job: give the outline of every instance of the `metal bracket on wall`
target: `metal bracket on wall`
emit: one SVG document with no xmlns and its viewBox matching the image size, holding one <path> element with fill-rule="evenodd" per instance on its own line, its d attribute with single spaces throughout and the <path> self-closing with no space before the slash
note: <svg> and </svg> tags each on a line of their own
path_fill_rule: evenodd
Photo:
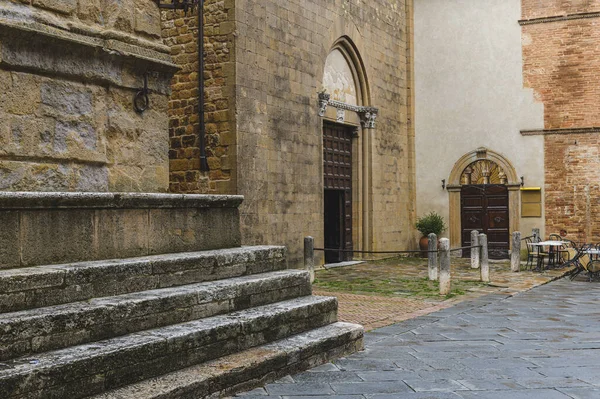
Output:
<svg viewBox="0 0 600 399">
<path fill-rule="evenodd" d="M 144 87 L 137 92 L 134 97 L 133 104 L 135 111 L 140 114 L 144 113 L 148 109 L 150 104 L 149 99 L 149 93 L 150 91 L 148 87 L 148 72 L 145 72 L 143 77 Z"/>
</svg>

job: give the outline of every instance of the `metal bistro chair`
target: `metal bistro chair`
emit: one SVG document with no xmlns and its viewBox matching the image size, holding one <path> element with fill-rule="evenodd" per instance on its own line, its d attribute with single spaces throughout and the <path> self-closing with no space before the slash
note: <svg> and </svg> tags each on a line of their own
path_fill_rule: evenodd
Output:
<svg viewBox="0 0 600 399">
<path fill-rule="evenodd" d="M 592 244 L 585 244 L 578 250 L 575 248 L 567 250 L 572 254 L 573 258 L 571 261 L 567 262 L 568 264 L 573 263 L 576 267 L 573 272 L 570 278 L 572 280 L 584 271 L 588 273 L 589 281 L 591 281 L 596 278 L 600 277 L 600 261 L 592 259 L 592 256 L 584 251 L 597 248 Z"/>
<path fill-rule="evenodd" d="M 538 255 L 539 249 L 540 248 L 533 245 L 535 236 L 529 236 L 524 239 L 526 244 L 527 252 L 527 258 L 526 267 L 529 267 L 530 270 L 534 268 L 534 259 L 536 267 L 539 264 L 538 259 Z"/>
<path fill-rule="evenodd" d="M 559 262 L 559 247 L 551 246 L 548 249 L 548 266 L 556 266 Z M 549 241 L 562 241 L 562 237 L 560 235 L 556 234 L 550 234 L 549 237 Z"/>
<path fill-rule="evenodd" d="M 577 248 L 577 244 L 573 241 L 567 239 L 563 239 L 564 243 L 558 250 L 558 255 L 559 267 L 564 267 L 566 263 L 567 263 L 572 259 L 573 255 L 572 251 L 569 251 L 570 248 L 576 249 Z"/>
</svg>

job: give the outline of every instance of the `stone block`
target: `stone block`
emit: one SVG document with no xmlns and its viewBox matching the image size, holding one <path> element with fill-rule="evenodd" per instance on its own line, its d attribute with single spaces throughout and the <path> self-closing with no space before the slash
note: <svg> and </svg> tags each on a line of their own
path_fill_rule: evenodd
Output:
<svg viewBox="0 0 600 399">
<path fill-rule="evenodd" d="M 177 212 L 161 210 L 150 210 L 149 219 L 149 239 L 150 243 L 149 254 L 172 252 L 179 252 L 235 247 L 241 245 L 241 239 L 239 231 L 239 217 L 237 209 L 227 208 L 220 209 L 182 209 Z"/>
<path fill-rule="evenodd" d="M 70 14 L 74 12 L 77 6 L 77 0 L 34 0 L 33 2 L 34 6 L 36 6 L 66 14 Z"/>
<path fill-rule="evenodd" d="M 94 216 L 94 224 L 96 227 L 94 251 L 96 259 L 104 259 L 123 258 L 141 256 L 148 254 L 148 210 L 144 209 L 125 209 L 123 210 L 97 210 Z"/>
<path fill-rule="evenodd" d="M 141 2 L 135 10 L 135 32 L 141 33 L 160 38 L 161 34 L 160 11 L 153 2 L 149 1 Z"/>
<path fill-rule="evenodd" d="M 20 246 L 19 223 L 19 213 L 15 211 L 10 211 L 6 212 L 0 212 L 0 269 L 20 266 Z"/>
<path fill-rule="evenodd" d="M 44 210 L 31 212 L 23 212 L 21 216 L 21 230 L 22 266 L 28 266 L 63 263 L 90 259 L 93 255 L 94 233 L 94 212 L 89 210 L 75 210 L 68 212 L 63 212 L 56 210 Z"/>
</svg>

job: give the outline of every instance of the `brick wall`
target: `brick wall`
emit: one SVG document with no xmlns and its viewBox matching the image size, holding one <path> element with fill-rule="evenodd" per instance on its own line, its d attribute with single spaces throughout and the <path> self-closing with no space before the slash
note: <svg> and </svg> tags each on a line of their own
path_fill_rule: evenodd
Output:
<svg viewBox="0 0 600 399">
<path fill-rule="evenodd" d="M 598 67 L 600 63 L 600 47 L 596 45 L 600 40 L 600 18 L 593 18 L 528 25 L 523 27 L 524 84 L 535 90 L 537 98 L 543 102 L 545 107 L 545 126 L 547 129 L 592 126 L 597 126 L 600 121 L 600 75 Z"/>
<path fill-rule="evenodd" d="M 198 105 L 198 83 L 197 16 L 190 14 L 186 15 L 181 11 L 172 11 L 164 12 L 162 18 L 162 30 L 165 43 L 170 46 L 174 62 L 182 68 L 172 80 L 172 95 L 169 102 L 170 172 L 170 191 L 190 193 L 217 193 L 228 194 L 236 192 L 235 181 L 235 149 L 234 97 L 235 69 L 233 9 L 234 0 L 206 0 L 205 5 L 205 74 L 205 105 L 207 158 L 210 169 L 209 173 L 200 172 L 199 128 Z"/>
<path fill-rule="evenodd" d="M 544 104 L 545 129 L 584 128 L 600 125 L 600 50 L 597 45 L 600 39 L 600 18 L 585 18 L 534 24 L 523 26 L 524 85 L 534 89 L 536 98 Z M 600 133 L 582 134 L 546 134 L 545 139 L 545 209 L 547 233 L 557 233 L 564 228 L 568 233 L 567 237 L 576 241 L 600 242 L 600 221 L 597 217 L 599 206 L 600 156 L 599 151 Z M 528 19 L 570 14 L 600 11 L 600 1 L 592 0 L 553 1 L 523 0 L 523 18 Z"/>
<path fill-rule="evenodd" d="M 522 0 L 522 19 L 529 19 L 580 13 L 595 12 L 600 11 L 600 0 Z"/>
<path fill-rule="evenodd" d="M 549 135 L 545 138 L 546 196 L 546 229 L 548 233 L 566 230 L 568 238 L 578 242 L 600 242 L 600 223 L 598 217 L 600 210 L 600 138 L 598 134 L 574 134 L 572 135 Z"/>
</svg>

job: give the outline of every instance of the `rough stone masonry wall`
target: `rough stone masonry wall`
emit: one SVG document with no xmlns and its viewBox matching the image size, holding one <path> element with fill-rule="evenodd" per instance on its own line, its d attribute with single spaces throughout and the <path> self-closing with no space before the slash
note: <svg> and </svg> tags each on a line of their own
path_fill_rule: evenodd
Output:
<svg viewBox="0 0 600 399">
<path fill-rule="evenodd" d="M 226 194 L 235 193 L 235 161 L 234 86 L 235 82 L 234 51 L 234 0 L 206 0 L 204 9 L 205 59 L 205 102 L 207 158 L 210 170 L 209 174 L 200 172 L 200 166 L 198 100 L 198 77 L 197 16 L 181 11 L 170 11 L 162 14 L 162 33 L 166 44 L 170 46 L 173 60 L 181 69 L 174 77 L 172 83 L 172 95 L 169 102 L 170 170 L 170 191 L 190 193 L 219 193 Z"/>
<path fill-rule="evenodd" d="M 600 50 L 597 45 L 600 39 L 600 18 L 592 17 L 523 25 L 524 86 L 534 88 L 537 99 L 543 102 L 545 110 L 545 183 L 546 233 L 552 233 L 565 229 L 568 233 L 567 237 L 577 241 L 600 242 L 600 220 L 597 216 L 600 209 L 599 199 L 600 163 L 600 133 L 558 134 L 552 129 L 565 129 L 588 128 L 600 125 Z M 600 0 L 549 1 L 523 0 L 522 12 L 524 20 L 600 11 Z"/>
<path fill-rule="evenodd" d="M 3 0 L 0 9 L 0 134 L 0 190 L 11 191 L 166 191 L 168 186 L 167 102 L 170 78 L 176 69 L 160 36 L 160 13 L 154 0 L 29 0 L 15 1 Z M 143 73 L 149 71 L 151 108 L 141 116 L 133 110 L 132 100 L 135 93 L 143 84 Z"/>
<path fill-rule="evenodd" d="M 412 182 L 414 149 L 407 132 L 406 33 L 405 1 L 313 0 L 241 0 L 236 2 L 236 96 L 238 168 L 238 193 L 246 197 L 241 209 L 243 234 L 246 243 L 279 243 L 289 246 L 290 264 L 298 264 L 301 257 L 303 236 L 313 235 L 319 247 L 323 242 L 323 184 L 321 119 L 317 113 L 317 93 L 321 86 L 325 61 L 335 41 L 345 35 L 354 42 L 364 62 L 370 88 L 371 105 L 380 109 L 376 130 L 363 132 L 372 136 L 370 155 L 372 159 L 372 188 L 369 195 L 373 200 L 370 212 L 373 220 L 372 242 L 375 250 L 406 248 L 412 244 L 413 202 L 414 186 Z M 355 248 L 363 247 L 361 242 L 354 242 Z"/>
</svg>

